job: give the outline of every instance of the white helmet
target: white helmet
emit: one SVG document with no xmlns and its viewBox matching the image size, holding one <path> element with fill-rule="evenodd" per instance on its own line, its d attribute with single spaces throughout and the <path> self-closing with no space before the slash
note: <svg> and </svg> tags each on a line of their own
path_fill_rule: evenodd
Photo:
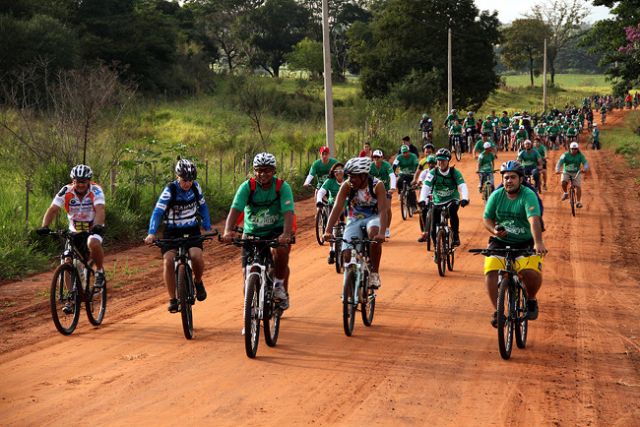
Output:
<svg viewBox="0 0 640 427">
<path fill-rule="evenodd" d="M 262 152 L 257 154 L 254 158 L 253 163 L 254 168 L 262 167 L 266 166 L 276 168 L 276 159 L 274 155 L 266 152 Z"/>
<path fill-rule="evenodd" d="M 358 157 L 348 160 L 344 168 L 344 171 L 346 175 L 353 174 L 360 174 L 369 173 L 370 171 L 372 160 L 368 157 Z"/>
<path fill-rule="evenodd" d="M 579 146 L 577 142 L 572 142 L 570 145 L 570 149 L 575 149 L 573 148 L 578 149 L 579 147 Z"/>
<path fill-rule="evenodd" d="M 594 122 L 592 125 L 593 127 L 597 127 L 598 125 L 598 124 Z"/>
<path fill-rule="evenodd" d="M 524 141 L 523 144 L 524 145 L 532 145 L 532 141 L 528 139 Z"/>
<path fill-rule="evenodd" d="M 485 149 L 492 148 L 492 144 L 490 142 L 486 142 L 483 144 L 483 148 Z"/>
<path fill-rule="evenodd" d="M 382 157 L 380 158 L 384 157 L 382 151 L 378 149 L 379 150 L 375 150 L 372 155 L 374 157 Z"/>
<path fill-rule="evenodd" d="M 525 129 L 524 125 L 520 125 L 519 128 L 521 130 Z"/>
<path fill-rule="evenodd" d="M 83 164 L 79 164 L 75 166 L 71 169 L 70 176 L 73 179 L 91 179 L 93 175 L 92 169 L 88 166 Z"/>
<path fill-rule="evenodd" d="M 197 171 L 196 167 L 194 163 L 186 159 L 179 159 L 175 167 L 175 171 L 176 175 L 186 180 L 191 181 L 195 180 L 197 177 Z"/>
</svg>

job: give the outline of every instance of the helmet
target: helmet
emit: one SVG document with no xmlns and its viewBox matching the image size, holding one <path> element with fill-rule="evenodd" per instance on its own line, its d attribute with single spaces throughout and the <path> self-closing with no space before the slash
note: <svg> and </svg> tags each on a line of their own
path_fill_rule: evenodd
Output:
<svg viewBox="0 0 640 427">
<path fill-rule="evenodd" d="M 473 116 L 474 112 L 473 114 L 473 111 L 468 111 L 467 114 L 469 116 Z"/>
<path fill-rule="evenodd" d="M 436 153 L 436 159 L 439 160 L 450 160 L 451 158 L 451 153 L 448 149 L 444 148 L 440 148 Z"/>
<path fill-rule="evenodd" d="M 457 110 L 455 109 L 451 109 L 451 114 L 453 114 L 457 112 Z"/>
<path fill-rule="evenodd" d="M 195 180 L 197 176 L 197 172 L 195 164 L 190 161 L 186 159 L 181 159 L 176 163 L 175 171 L 176 175 L 186 180 L 191 181 Z"/>
<path fill-rule="evenodd" d="M 428 114 L 426 114 L 426 113 L 422 115 L 422 119 L 427 119 L 429 117 Z"/>
<path fill-rule="evenodd" d="M 519 116 L 522 114 L 520 112 L 516 112 L 515 111 L 514 116 Z"/>
<path fill-rule="evenodd" d="M 257 154 L 254 158 L 253 163 L 253 168 L 264 167 L 271 167 L 276 168 L 276 159 L 274 155 L 266 152 L 262 152 Z"/>
<path fill-rule="evenodd" d="M 344 168 L 345 174 L 368 174 L 370 171 L 372 160 L 368 157 L 356 157 L 348 160 Z"/>
<path fill-rule="evenodd" d="M 488 120 L 492 118 L 492 116 L 491 115 L 487 115 L 486 118 Z"/>
<path fill-rule="evenodd" d="M 521 130 L 525 129 L 524 125 L 520 125 L 519 128 Z"/>
<path fill-rule="evenodd" d="M 372 157 L 384 157 L 382 150 L 376 149 L 378 150 L 373 151 Z"/>
<path fill-rule="evenodd" d="M 520 163 L 516 160 L 510 160 L 508 161 L 503 163 L 500 168 L 500 173 L 503 174 L 507 172 L 515 172 L 519 174 L 520 176 L 524 176 L 524 169 Z"/>
<path fill-rule="evenodd" d="M 330 153 L 330 150 L 328 146 L 322 146 L 321 148 L 320 146 L 319 153 L 321 154 L 326 153 L 324 152 L 329 153 Z"/>
<path fill-rule="evenodd" d="M 403 144 L 400 149 L 400 152 L 403 153 L 410 151 L 409 147 L 405 144 Z"/>
<path fill-rule="evenodd" d="M 435 148 L 433 144 L 432 143 L 428 143 L 424 145 L 423 146 L 423 150 L 427 149 L 428 148 L 433 149 L 431 150 L 435 150 Z"/>
<path fill-rule="evenodd" d="M 526 139 L 523 143 L 523 145 L 532 145 L 532 141 L 528 139 Z"/>
<path fill-rule="evenodd" d="M 426 163 L 429 164 L 435 164 L 436 162 L 436 157 L 433 155 L 429 155 L 426 160 Z"/>
<path fill-rule="evenodd" d="M 579 144 L 576 142 L 572 142 L 570 145 L 570 149 L 579 149 Z"/>
<path fill-rule="evenodd" d="M 490 142 L 486 142 L 483 144 L 483 148 L 485 149 L 492 148 L 492 144 Z"/>
<path fill-rule="evenodd" d="M 598 124 L 594 122 L 592 125 L 593 127 L 597 127 L 598 125 Z"/>
<path fill-rule="evenodd" d="M 93 175 L 92 169 L 88 166 L 83 164 L 79 164 L 75 166 L 71 169 L 70 176 L 73 179 L 91 179 Z"/>
</svg>

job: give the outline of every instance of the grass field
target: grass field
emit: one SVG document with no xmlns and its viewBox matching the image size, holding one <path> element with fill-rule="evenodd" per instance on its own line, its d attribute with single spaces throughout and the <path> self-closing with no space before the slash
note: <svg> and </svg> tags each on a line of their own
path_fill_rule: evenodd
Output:
<svg viewBox="0 0 640 427">
<path fill-rule="evenodd" d="M 602 148 L 611 148 L 618 154 L 624 156 L 633 172 L 637 182 L 640 184 L 640 136 L 635 132 L 640 126 L 640 111 L 633 111 L 628 113 L 625 119 L 625 126 L 607 129 L 601 132 Z"/>
<path fill-rule="evenodd" d="M 581 91 L 593 91 L 594 94 L 609 94 L 611 91 L 611 85 L 606 79 L 606 75 L 592 74 L 555 74 L 555 85 L 565 89 L 578 89 Z M 529 87 L 530 83 L 530 78 L 528 74 L 516 75 L 505 76 L 506 82 L 508 87 Z M 534 78 L 534 86 L 542 87 L 542 75 Z M 548 75 L 548 82 L 550 82 L 550 76 Z"/>
</svg>

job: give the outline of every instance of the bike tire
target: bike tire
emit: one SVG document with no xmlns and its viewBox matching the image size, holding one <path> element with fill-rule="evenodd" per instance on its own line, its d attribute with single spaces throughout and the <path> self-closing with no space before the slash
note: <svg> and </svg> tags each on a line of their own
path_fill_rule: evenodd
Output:
<svg viewBox="0 0 640 427">
<path fill-rule="evenodd" d="M 60 264 L 54 272 L 50 288 L 50 305 L 53 323 L 58 331 L 64 335 L 69 335 L 76 329 L 79 319 L 81 302 L 79 293 L 75 290 L 73 285 L 78 279 L 77 273 L 74 267 L 69 264 Z M 71 314 L 64 313 L 63 309 L 67 303 L 70 303 L 73 310 Z"/>
<path fill-rule="evenodd" d="M 365 286 L 363 286 L 362 291 L 363 297 L 361 303 L 361 312 L 363 324 L 369 328 L 372 324 L 375 312 L 375 290 L 368 286 L 368 277 L 365 281 Z"/>
<path fill-rule="evenodd" d="M 453 249 L 453 241 L 452 232 L 450 231 L 448 236 L 447 255 L 446 260 L 447 268 L 449 271 L 453 271 L 453 269 L 455 261 L 455 252 Z"/>
<path fill-rule="evenodd" d="M 246 355 L 250 358 L 255 358 L 256 356 L 259 343 L 260 327 L 260 320 L 258 317 L 259 304 L 258 295 L 260 284 L 260 280 L 259 276 L 252 274 L 249 278 L 245 289 L 243 318 L 244 322 L 244 338 Z"/>
<path fill-rule="evenodd" d="M 446 239 L 445 230 L 441 228 L 438 231 L 436 235 L 436 245 L 435 249 L 437 260 L 438 272 L 441 277 L 444 277 L 446 272 Z"/>
<path fill-rule="evenodd" d="M 189 284 L 189 280 L 187 276 L 188 272 L 184 264 L 179 264 L 176 273 L 176 291 L 180 309 L 183 332 L 186 339 L 191 340 L 193 337 L 193 318 L 192 305 L 190 301 L 188 289 Z"/>
<path fill-rule="evenodd" d="M 335 254 L 334 257 L 336 273 L 339 274 L 343 273 L 344 269 L 343 266 L 342 249 L 342 245 L 340 241 L 336 241 L 334 245 L 334 250 Z"/>
<path fill-rule="evenodd" d="M 490 196 L 493 191 L 492 187 L 490 183 L 491 182 L 486 182 L 483 187 L 483 201 L 486 203 L 488 200 Z"/>
<path fill-rule="evenodd" d="M 516 301 L 515 335 L 517 347 L 521 349 L 525 349 L 528 333 L 527 302 L 527 297 L 526 290 L 522 286 L 518 286 L 516 290 Z"/>
<path fill-rule="evenodd" d="M 282 312 L 276 305 L 272 303 L 272 307 L 270 311 L 270 316 L 264 316 L 263 322 L 263 326 L 266 344 L 270 347 L 275 347 L 279 336 L 280 323 Z"/>
<path fill-rule="evenodd" d="M 576 216 L 575 197 L 575 190 L 572 186 L 569 191 L 569 196 L 571 209 L 571 213 L 574 218 Z"/>
<path fill-rule="evenodd" d="M 320 209 L 322 210 L 316 212 L 315 219 L 315 227 L 316 237 L 317 241 L 320 246 L 324 245 L 324 228 L 326 223 L 324 216 L 324 209 Z"/>
<path fill-rule="evenodd" d="M 457 160 L 457 161 L 461 161 L 462 155 L 461 147 L 459 142 L 458 141 L 455 145 L 455 156 Z"/>
<path fill-rule="evenodd" d="M 498 345 L 501 357 L 505 360 L 509 359 L 511 355 L 514 331 L 513 324 L 513 320 L 510 315 L 510 311 L 513 298 L 511 292 L 510 279 L 503 279 L 499 284 L 498 288 L 497 309 L 498 314 L 497 318 L 498 332 Z"/>
<path fill-rule="evenodd" d="M 356 273 L 354 269 L 349 269 L 345 274 L 342 299 L 343 305 L 343 325 L 344 331 L 347 336 L 352 336 L 355 324 L 355 319 L 356 305 L 352 302 L 355 301 Z"/>
<path fill-rule="evenodd" d="M 91 324 L 98 327 L 102 322 L 106 311 L 107 299 L 107 289 L 106 285 L 96 291 L 94 284 L 95 275 L 92 270 L 86 270 L 86 276 L 87 284 L 85 294 L 86 299 L 85 304 L 88 319 Z"/>
<path fill-rule="evenodd" d="M 433 210 L 432 208 L 428 210 L 426 217 L 426 222 L 425 227 L 428 232 L 427 247 L 427 251 L 430 252 L 431 250 L 432 241 L 431 236 L 431 230 L 433 219 Z"/>
<path fill-rule="evenodd" d="M 403 220 L 406 220 L 408 216 L 407 196 L 405 191 L 404 190 L 401 194 L 400 199 L 400 205 L 401 215 Z"/>
</svg>

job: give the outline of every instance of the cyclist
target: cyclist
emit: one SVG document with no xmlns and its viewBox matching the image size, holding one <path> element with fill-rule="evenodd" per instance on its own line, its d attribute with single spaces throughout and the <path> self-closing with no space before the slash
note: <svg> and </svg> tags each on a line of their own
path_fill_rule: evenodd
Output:
<svg viewBox="0 0 640 427">
<path fill-rule="evenodd" d="M 454 151 L 454 138 L 458 138 L 460 142 L 462 151 L 464 151 L 464 142 L 462 136 L 462 125 L 460 125 L 459 120 L 455 118 L 453 124 L 449 129 L 449 134 L 450 150 Z"/>
<path fill-rule="evenodd" d="M 393 166 L 394 173 L 397 173 L 398 179 L 397 181 L 399 194 L 401 193 L 405 185 L 410 186 L 412 185 L 414 174 L 418 167 L 419 163 L 417 156 L 410 152 L 408 146 L 403 145 L 400 150 L 401 154 L 394 159 Z M 414 191 L 410 190 L 408 196 L 408 200 L 409 206 L 416 206 L 415 193 Z"/>
<path fill-rule="evenodd" d="M 353 238 L 366 238 L 362 234 L 361 227 L 365 227 L 369 239 L 374 239 L 379 243 L 371 245 L 370 251 L 372 272 L 369 279 L 371 288 L 379 288 L 381 284 L 379 273 L 379 268 L 382 251 L 381 245 L 384 241 L 387 221 L 387 206 L 386 191 L 382 182 L 370 175 L 372 159 L 366 158 L 352 158 L 346 164 L 344 170 L 348 178 L 342 185 L 338 194 L 325 231 L 325 241 L 333 238 L 332 231 L 334 226 L 343 210 L 343 205 L 347 202 L 348 210 L 348 219 L 343 235 L 345 245 L 343 253 L 345 264 L 350 263 L 350 250 L 351 246 L 348 242 Z"/>
<path fill-rule="evenodd" d="M 201 187 L 196 180 L 197 176 L 196 165 L 187 159 L 180 159 L 175 166 L 176 179 L 167 185 L 163 190 L 157 201 L 151 216 L 147 236 L 144 240 L 148 245 L 154 242 L 160 224 L 164 221 L 165 227 L 162 237 L 168 239 L 189 236 L 200 236 L 200 225 L 196 215 L 200 215 L 203 228 L 207 231 L 211 231 L 211 223 L 209 213 Z M 176 249 L 161 249 L 163 260 L 163 277 L 170 298 L 168 308 L 171 313 L 176 313 L 178 309 L 178 301 L 175 297 L 175 277 L 174 260 Z M 188 247 L 193 269 L 197 301 L 204 301 L 207 295 L 202 279 L 204 269 L 203 248 L 202 242 L 192 244 Z"/>
<path fill-rule="evenodd" d="M 450 128 L 452 124 L 453 126 L 454 121 L 459 119 L 457 114 L 457 110 L 455 109 L 451 109 L 450 113 L 445 120 L 443 126 L 446 128 Z"/>
<path fill-rule="evenodd" d="M 555 149 L 557 149 L 556 140 L 560 131 L 557 121 L 554 121 L 549 124 L 545 130 L 545 131 L 548 136 L 549 149 L 550 148 Z"/>
<path fill-rule="evenodd" d="M 504 148 L 503 146 L 502 135 L 505 134 L 507 135 L 507 141 L 509 140 L 510 124 L 510 120 L 508 116 L 508 112 L 503 110 L 502 115 L 503 116 L 498 119 L 498 123 L 500 128 L 500 136 L 499 143 L 500 149 L 506 149 L 506 145 Z"/>
<path fill-rule="evenodd" d="M 363 149 L 360 151 L 359 156 L 360 157 L 371 157 L 371 153 L 372 153 L 371 149 L 371 145 L 367 140 L 363 145 Z"/>
<path fill-rule="evenodd" d="M 321 158 L 313 162 L 308 175 L 303 185 L 305 187 L 309 187 L 314 178 L 317 178 L 316 190 L 320 188 L 328 176 L 331 168 L 338 161 L 335 159 L 330 157 L 330 149 L 326 146 L 322 146 L 319 150 Z"/>
<path fill-rule="evenodd" d="M 567 189 L 570 176 L 573 180 L 573 184 L 576 188 L 576 208 L 582 208 L 581 197 L 582 193 L 581 188 L 582 173 L 589 171 L 589 165 L 585 157 L 580 150 L 577 142 L 572 142 L 570 145 L 570 150 L 561 155 L 556 166 L 556 174 L 560 174 L 562 169 L 562 175 L 561 182 L 563 193 L 561 200 L 565 201 L 568 197 Z M 581 172 L 581 174 L 577 176 L 578 172 Z"/>
<path fill-rule="evenodd" d="M 433 172 L 433 171 L 436 166 L 437 162 L 436 158 L 433 153 L 426 158 L 426 163 L 427 167 L 420 173 L 419 178 L 419 182 L 424 182 L 428 174 Z M 422 215 L 422 224 L 427 224 L 427 216 L 431 205 L 425 202 L 419 202 L 420 212 L 421 217 Z M 422 243 L 427 241 L 428 237 L 428 230 L 421 230 L 423 233 L 417 241 Z M 427 231 L 427 233 L 424 232 Z"/>
<path fill-rule="evenodd" d="M 385 233 L 385 237 L 390 238 L 390 226 L 392 215 L 391 204 L 392 194 L 396 191 L 397 183 L 396 176 L 390 163 L 385 160 L 382 150 L 375 150 L 373 154 L 373 160 L 369 174 L 373 177 L 383 182 L 385 189 L 387 192 L 386 196 L 387 208 L 387 228 Z"/>
<path fill-rule="evenodd" d="M 481 194 L 482 188 L 485 182 L 486 176 L 490 181 L 492 192 L 495 187 L 494 182 L 494 178 L 493 174 L 494 168 L 494 161 L 497 157 L 493 152 L 493 145 L 489 142 L 485 142 L 483 146 L 483 151 L 478 157 L 478 169 L 480 180 L 479 184 L 478 189 Z"/>
<path fill-rule="evenodd" d="M 519 125 L 518 131 L 515 134 L 515 140 L 514 151 L 522 149 L 521 148 L 522 144 L 524 141 L 529 139 L 529 134 L 526 130 L 524 125 Z"/>
<path fill-rule="evenodd" d="M 542 166 L 540 170 L 541 175 L 543 184 L 543 188 L 546 192 L 547 188 L 547 173 L 548 151 L 546 146 L 542 144 L 540 138 L 534 138 L 534 149 L 538 151 L 541 157 L 542 162 Z"/>
<path fill-rule="evenodd" d="M 484 147 L 485 143 L 489 143 L 491 146 L 494 152 L 493 153 L 496 159 L 498 158 L 497 153 L 497 147 L 495 143 L 489 138 L 483 135 L 482 137 L 477 140 L 475 145 L 474 148 L 474 158 L 477 158 L 477 155 L 481 154 L 485 149 Z"/>
<path fill-rule="evenodd" d="M 344 176 L 344 165 L 339 162 L 332 166 L 327 180 L 323 184 L 316 194 L 316 205 L 319 210 L 324 207 L 323 199 L 327 196 L 327 200 L 330 211 L 332 208 L 337 194 L 343 182 Z M 335 252 L 331 248 L 328 260 L 328 264 L 333 264 L 335 260 Z M 361 157 L 369 157 L 367 156 L 358 156 Z"/>
<path fill-rule="evenodd" d="M 432 144 L 428 143 L 423 146 L 423 150 L 424 156 L 423 158 L 419 160 L 418 167 L 415 172 L 413 180 L 413 185 L 417 185 L 422 181 L 418 179 L 420 175 L 426 168 L 428 158 L 435 153 L 435 148 Z"/>
<path fill-rule="evenodd" d="M 540 174 L 539 172 L 542 168 L 542 156 L 533 146 L 532 142 L 528 139 L 526 139 L 523 144 L 523 149 L 518 154 L 517 159 L 522 166 L 526 177 L 533 176 L 536 188 L 540 188 Z"/>
<path fill-rule="evenodd" d="M 244 224 L 243 231 L 244 235 L 264 239 L 278 239 L 280 246 L 271 249 L 275 266 L 274 297 L 284 311 L 289 307 L 289 295 L 288 291 L 290 242 L 294 231 L 294 202 L 291 188 L 288 183 L 275 177 L 276 169 L 276 158 L 272 154 L 264 152 L 256 155 L 253 160 L 254 176 L 240 185 L 235 195 L 226 221 L 223 241 L 230 244 L 237 235 L 234 229 L 240 215 L 244 212 Z M 370 161 L 369 157 L 362 157 L 361 159 Z M 245 258 L 243 253 L 243 268 Z"/>
<path fill-rule="evenodd" d="M 468 111 L 467 116 L 464 121 L 463 123 L 463 127 L 465 131 L 466 135 L 470 134 L 472 138 L 472 141 L 475 135 L 476 131 L 476 124 L 473 111 Z M 465 139 L 465 146 L 467 142 L 465 137 Z M 465 147 L 468 149 L 471 147 Z"/>
<path fill-rule="evenodd" d="M 451 157 L 451 152 L 444 148 L 440 148 L 436 154 L 437 167 L 427 175 L 421 190 L 420 201 L 426 203 L 430 194 L 433 194 L 433 218 L 438 218 L 443 205 L 453 200 L 460 200 L 460 206 L 464 207 L 469 204 L 469 198 L 468 189 L 461 172 L 449 165 Z M 453 233 L 453 246 L 460 246 L 459 229 L 458 204 L 452 203 L 449 208 L 451 226 Z M 431 236 L 435 246 L 435 224 L 432 223 Z M 423 238 L 428 237 L 428 232 L 424 232 Z"/>
<path fill-rule="evenodd" d="M 404 145 L 406 145 L 409 149 L 409 151 L 417 157 L 419 157 L 419 152 L 416 146 L 411 143 L 411 140 L 409 136 L 404 136 L 402 139 L 402 144 L 398 150 L 397 155 L 401 155 L 402 154 L 401 150 Z"/>
<path fill-rule="evenodd" d="M 575 126 L 573 122 L 571 122 L 566 130 L 566 135 L 569 143 L 570 142 L 578 142 L 578 130 Z"/>
<path fill-rule="evenodd" d="M 419 129 L 422 135 L 423 142 L 427 142 L 432 140 L 433 122 L 429 115 L 425 113 L 422 117 L 419 123 Z"/>
<path fill-rule="evenodd" d="M 536 296 L 542 283 L 542 256 L 548 253 L 543 241 L 540 220 L 540 206 L 534 191 L 522 185 L 524 180 L 524 169 L 517 161 L 511 160 L 502 164 L 500 170 L 504 187 L 497 189 L 492 193 L 486 205 L 483 217 L 485 227 L 493 235 L 489 240 L 488 249 L 496 249 L 509 247 L 519 249 L 531 248 L 537 251 L 537 255 L 519 258 L 515 266 L 527 290 L 529 298 L 527 304 L 528 320 L 535 320 L 538 316 L 538 304 Z M 484 265 L 485 281 L 488 293 L 495 310 L 497 301 L 497 293 L 498 273 L 504 266 L 504 260 L 500 257 L 486 257 Z M 491 324 L 497 328 L 497 311 L 494 312 Z"/>
<path fill-rule="evenodd" d="M 102 188 L 91 180 L 93 172 L 89 166 L 82 164 L 78 164 L 71 169 L 70 173 L 71 183 L 66 185 L 57 193 L 43 218 L 41 226 L 37 231 L 41 236 L 50 233 L 49 226 L 58 214 L 61 208 L 67 213 L 69 231 L 77 234 L 73 238 L 73 245 L 85 254 L 88 248 L 90 257 L 96 264 L 95 288 L 101 288 L 105 286 L 106 282 L 103 264 L 104 260 L 103 241 L 105 221 L 105 197 Z M 73 308 L 65 306 L 65 312 Z"/>
<path fill-rule="evenodd" d="M 597 123 L 593 123 L 592 139 L 593 143 L 593 148 L 599 150 L 600 150 L 601 146 L 600 145 L 600 141 L 599 137 L 600 133 Z"/>
<path fill-rule="evenodd" d="M 607 111 L 607 109 L 606 105 L 603 104 L 600 109 L 601 119 L 602 124 L 604 125 L 605 123 Z"/>
</svg>

